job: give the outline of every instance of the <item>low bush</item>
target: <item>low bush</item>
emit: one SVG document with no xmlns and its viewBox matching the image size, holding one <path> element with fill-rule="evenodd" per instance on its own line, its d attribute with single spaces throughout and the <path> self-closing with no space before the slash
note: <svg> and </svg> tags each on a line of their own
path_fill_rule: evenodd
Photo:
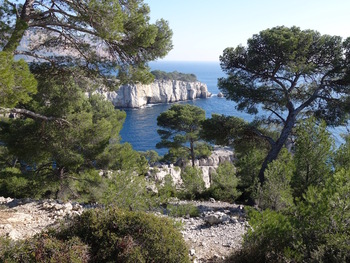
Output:
<svg viewBox="0 0 350 263">
<path fill-rule="evenodd" d="M 185 216 L 193 217 L 197 217 L 200 215 L 200 211 L 199 208 L 191 204 L 168 204 L 166 208 L 169 215 L 175 217 L 187 217 Z"/>
<path fill-rule="evenodd" d="M 58 230 L 51 230 L 24 241 L 13 241 L 8 238 L 0 238 L 0 262 L 15 263 L 47 262 L 58 263 L 92 263 L 117 262 L 124 263 L 153 262 L 176 263 L 190 263 L 187 247 L 180 232 L 176 228 L 175 223 L 171 220 L 142 212 L 136 212 L 121 210 L 114 208 L 108 209 L 94 209 L 86 211 L 82 215 L 63 225 Z"/>
<path fill-rule="evenodd" d="M 174 223 L 170 220 L 142 212 L 133 212 L 112 208 L 104 210 L 90 210 L 83 213 L 81 217 L 75 219 L 70 225 L 65 227 L 57 236 L 63 239 L 69 239 L 77 237 L 84 241 L 90 248 L 91 262 L 175 262 L 190 262 L 188 254 L 188 250 L 180 232 L 174 227 Z"/>
<path fill-rule="evenodd" d="M 197 199 L 200 198 L 205 189 L 205 184 L 202 178 L 202 172 L 199 168 L 193 167 L 187 167 L 182 171 L 181 175 L 183 182 L 183 189 L 181 189 L 178 193 L 178 197 L 182 199 L 191 200 Z"/>
<path fill-rule="evenodd" d="M 40 234 L 33 238 L 22 241 L 13 241 L 8 238 L 0 238 L 0 262 L 13 263 L 44 263 L 48 262 L 53 263 L 85 263 L 90 262 L 89 249 L 79 238 L 75 237 L 65 242 L 47 234 Z"/>
<path fill-rule="evenodd" d="M 224 163 L 220 164 L 216 171 L 212 176 L 212 180 L 210 188 L 208 189 L 209 195 L 217 200 L 232 202 L 237 199 L 240 193 L 237 189 L 238 184 L 239 180 L 236 176 L 236 170 L 233 164 L 229 162 Z"/>
</svg>

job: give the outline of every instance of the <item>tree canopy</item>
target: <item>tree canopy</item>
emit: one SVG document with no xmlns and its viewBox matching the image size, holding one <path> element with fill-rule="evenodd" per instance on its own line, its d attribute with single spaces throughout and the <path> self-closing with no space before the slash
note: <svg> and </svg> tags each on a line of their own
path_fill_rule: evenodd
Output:
<svg viewBox="0 0 350 263">
<path fill-rule="evenodd" d="M 259 175 L 260 182 L 264 183 L 264 171 L 269 163 L 277 158 L 278 154 L 287 140 L 300 116 L 311 115 L 324 119 L 328 124 L 335 125 L 341 124 L 348 118 L 350 95 L 349 85 L 350 37 L 344 41 L 340 37 L 324 35 L 312 30 L 302 30 L 297 27 L 288 28 L 281 26 L 262 31 L 248 40 L 246 47 L 226 48 L 220 57 L 221 67 L 228 77 L 220 78 L 218 84 L 220 89 L 224 94 L 226 98 L 237 102 L 237 109 L 256 115 L 261 109 L 269 113 L 261 119 L 262 123 L 267 124 L 275 123 L 282 126 L 277 141 L 270 137 L 264 136 L 270 144 L 271 148 L 261 168 Z"/>
<path fill-rule="evenodd" d="M 196 156 L 200 155 L 201 147 L 197 147 L 200 152 L 196 152 L 196 146 L 202 146 L 199 144 L 195 145 L 200 141 L 200 135 L 201 123 L 205 118 L 205 111 L 199 107 L 187 104 L 175 104 L 169 109 L 158 116 L 156 124 L 162 128 L 157 130 L 162 140 L 155 146 L 158 148 L 170 148 L 170 154 L 176 157 L 181 157 L 185 159 L 190 157 L 193 167 Z"/>
<path fill-rule="evenodd" d="M 196 75 L 194 74 L 188 74 L 175 71 L 171 72 L 167 72 L 158 70 L 155 70 L 150 72 L 154 75 L 155 79 L 164 80 L 176 80 L 192 82 L 198 81 Z"/>
<path fill-rule="evenodd" d="M 0 0 L 0 49 L 15 55 L 21 55 L 30 60 L 49 62 L 56 66 L 63 65 L 73 65 L 82 67 L 91 72 L 109 74 L 118 70 L 120 75 L 136 81 L 144 80 L 146 75 L 150 75 L 146 63 L 166 55 L 172 48 L 171 40 L 172 32 L 169 28 L 167 22 L 161 19 L 152 24 L 149 16 L 150 8 L 140 0 L 130 0 L 126 1 L 110 0 L 105 1 L 93 0 L 84 1 L 50 0 L 27 0 L 22 4 L 17 4 L 18 1 Z"/>
</svg>

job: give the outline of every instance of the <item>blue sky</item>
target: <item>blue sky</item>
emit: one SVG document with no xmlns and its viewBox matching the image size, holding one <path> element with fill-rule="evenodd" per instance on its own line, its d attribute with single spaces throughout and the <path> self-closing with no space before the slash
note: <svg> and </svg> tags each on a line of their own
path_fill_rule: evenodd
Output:
<svg viewBox="0 0 350 263">
<path fill-rule="evenodd" d="M 303 29 L 310 29 L 318 31 L 322 34 L 338 35 L 344 38 L 350 37 L 350 0 L 344 0 L 232 0 L 144 0 L 151 8 L 151 22 L 163 18 L 168 21 L 173 33 L 173 50 L 163 59 L 171 61 L 218 61 L 223 50 L 227 47 L 234 47 L 240 44 L 246 45 L 247 39 L 265 29 L 277 26 L 297 26 Z"/>
</svg>

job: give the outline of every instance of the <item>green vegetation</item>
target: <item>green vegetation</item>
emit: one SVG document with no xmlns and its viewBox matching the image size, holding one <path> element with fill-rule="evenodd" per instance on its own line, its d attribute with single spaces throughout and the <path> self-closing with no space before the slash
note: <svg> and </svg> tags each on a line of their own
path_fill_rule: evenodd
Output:
<svg viewBox="0 0 350 263">
<path fill-rule="evenodd" d="M 182 170 L 181 177 L 183 181 L 183 188 L 179 191 L 178 196 L 182 199 L 190 200 L 199 199 L 204 191 L 205 189 L 205 184 L 202 178 L 202 172 L 199 168 L 195 167 L 191 167 L 187 166 L 183 171 Z"/>
<path fill-rule="evenodd" d="M 198 81 L 196 75 L 192 74 L 181 73 L 176 71 L 170 72 L 166 72 L 158 70 L 153 70 L 155 71 L 151 71 L 151 72 L 157 80 L 176 80 L 190 82 L 194 82 Z"/>
<path fill-rule="evenodd" d="M 236 169 L 233 164 L 229 162 L 226 162 L 219 165 L 215 173 L 212 175 L 210 188 L 208 190 L 210 196 L 217 200 L 231 202 L 231 203 L 239 197 L 241 193 L 237 189 L 238 184 L 239 180 L 236 176 Z"/>
<path fill-rule="evenodd" d="M 75 2 L 65 0 L 61 1 L 38 1 L 27 0 L 20 4 L 15 1 L 1 1 L 0 10 L 0 48 L 13 55 L 22 54 L 45 62 L 49 62 L 58 67 L 70 65 L 74 65 L 83 69 L 88 72 L 90 77 L 94 76 L 98 78 L 99 72 L 107 76 L 117 68 L 119 73 L 119 78 L 122 82 L 141 81 L 149 81 L 153 78 L 146 63 L 163 57 L 172 49 L 171 37 L 172 33 L 166 20 L 161 19 L 152 24 L 149 17 L 150 9 L 142 0 L 119 1 L 115 0 L 99 1 L 92 0 Z M 27 44 L 27 51 L 18 48 L 21 41 L 26 34 L 36 35 Z"/>
<path fill-rule="evenodd" d="M 188 217 L 186 216 L 193 217 L 198 217 L 200 214 L 199 208 L 198 207 L 191 204 L 168 204 L 166 207 L 167 212 L 170 216 L 177 217 Z"/>
<path fill-rule="evenodd" d="M 210 146 L 206 144 L 200 143 L 200 137 L 201 123 L 205 118 L 205 111 L 199 107 L 187 104 L 175 104 L 169 109 L 158 116 L 156 124 L 162 128 L 157 130 L 161 138 L 161 142 L 156 145 L 157 148 L 169 148 L 169 151 L 165 158 L 175 163 L 180 157 L 184 161 L 191 160 L 193 168 L 196 157 L 201 156 L 206 156 L 210 155 Z"/>
<path fill-rule="evenodd" d="M 237 102 L 237 109 L 252 114 L 256 114 L 260 108 L 271 113 L 262 119 L 259 123 L 280 125 L 279 133 L 277 138 L 273 138 L 258 129 L 256 134 L 267 140 L 270 145 L 269 151 L 260 169 L 259 180 L 262 185 L 265 180 L 264 172 L 270 162 L 277 159 L 279 153 L 292 134 L 293 129 L 301 116 L 312 115 L 324 120 L 329 124 L 336 125 L 343 124 L 348 116 L 349 108 L 349 80 L 350 38 L 344 41 L 337 36 L 322 35 L 316 31 L 308 30 L 301 30 L 296 27 L 289 28 L 282 26 L 264 30 L 248 39 L 247 47 L 226 48 L 220 58 L 222 70 L 229 75 L 225 78 L 219 79 L 219 87 L 227 99 Z"/>
<path fill-rule="evenodd" d="M 149 7 L 140 0 L 120 1 L 113 0 L 76 2 L 66 1 L 36 1 L 27 0 L 20 4 L 15 1 L 1 1 L 0 10 L 0 113 L 6 113 L 0 120 L 0 194 L 17 198 L 24 197 L 72 199 L 85 202 L 108 201 L 121 199 L 118 194 L 105 198 L 107 192 L 118 189 L 115 184 L 123 178 L 124 185 L 135 183 L 145 184 L 143 176 L 148 168 L 147 160 L 140 154 L 134 151 L 129 144 L 120 144 L 119 134 L 125 117 L 125 113 L 114 109 L 113 105 L 97 95 L 90 94 L 103 84 L 112 89 L 125 82 L 151 82 L 154 77 L 149 71 L 148 62 L 166 55 L 172 47 L 171 41 L 172 33 L 166 21 L 160 20 L 152 24 L 149 17 Z M 30 66 L 23 60 L 14 61 L 14 55 L 22 55 L 40 63 L 32 62 Z M 26 50 L 19 46 L 25 35 L 34 37 L 26 37 Z M 136 191 L 133 196 L 142 196 L 146 194 Z M 118 79 L 110 76 L 118 70 Z M 139 207 L 138 202 L 132 205 L 127 201 L 128 206 Z M 113 176 L 101 176 L 102 171 Z M 10 113 L 15 118 L 7 118 Z M 133 176 L 139 180 L 131 180 Z"/>
<path fill-rule="evenodd" d="M 60 230 L 40 235 L 25 241 L 18 241 L 15 246 L 8 240 L 1 240 L 0 245 L 0 261 L 5 262 L 90 262 L 154 262 L 181 263 L 190 262 L 188 254 L 188 249 L 180 233 L 176 229 L 172 221 L 164 218 L 160 218 L 150 214 L 120 210 L 112 209 L 100 210 L 96 209 L 87 211 L 65 226 Z"/>
<path fill-rule="evenodd" d="M 350 232 L 349 220 L 350 216 L 349 190 L 350 182 L 350 174 L 348 168 L 348 155 L 340 159 L 340 155 L 348 152 L 349 146 L 348 139 L 335 153 L 331 150 L 332 140 L 326 130 L 326 126 L 323 122 L 319 123 L 312 118 L 299 124 L 296 130 L 295 156 L 291 156 L 286 149 L 282 150 L 277 160 L 271 162 L 265 172 L 266 178 L 265 184 L 258 191 L 258 205 L 265 210 L 250 209 L 249 214 L 249 223 L 252 227 L 245 238 L 242 250 L 233 255 L 227 262 L 346 262 L 350 260 L 350 246 L 348 240 Z M 333 162 L 333 170 L 329 165 Z"/>
<path fill-rule="evenodd" d="M 197 199 L 211 197 L 218 200 L 251 202 L 258 206 L 248 210 L 251 228 L 246 235 L 242 249 L 228 260 L 235 262 L 350 262 L 350 197 L 350 136 L 336 152 L 326 129 L 327 125 L 338 125 L 347 120 L 350 107 L 350 37 L 344 41 L 339 37 L 323 35 L 311 30 L 280 27 L 265 30 L 249 39 L 246 47 L 227 48 L 220 58 L 222 68 L 229 76 L 219 79 L 219 87 L 227 98 L 237 102 L 237 108 L 255 115 L 260 108 L 271 113 L 249 123 L 235 117 L 215 115 L 205 121 L 205 112 L 196 106 L 176 104 L 157 118 L 161 140 L 157 147 L 170 149 L 163 159 L 173 162 L 192 162 L 192 166 L 182 167 L 183 189 L 176 190 L 170 177 L 166 175 L 164 184 L 157 185 L 158 193 L 147 191 L 151 187 L 145 177 L 149 166 L 160 160 L 154 151 L 143 153 L 134 152 L 130 144 L 121 144 L 119 136 L 126 113 L 114 109 L 113 105 L 92 92 L 102 85 L 112 89 L 126 82 L 149 82 L 154 79 L 196 81 L 196 75 L 173 72 L 149 71 L 148 62 L 165 56 L 171 48 L 171 32 L 166 21 L 160 20 L 151 25 L 149 7 L 140 0 L 35 1 L 27 0 L 20 4 L 15 1 L 0 1 L 0 184 L 0 195 L 13 197 L 52 198 L 104 204 L 106 208 L 90 210 L 59 228 L 24 241 L 13 242 L 6 238 L 0 239 L 0 262 L 189 262 L 188 250 L 174 222 L 140 211 L 151 211 L 162 204 L 172 216 L 198 216 L 198 209 L 190 205 L 168 205 L 169 198 Z M 230 163 L 221 164 L 212 178 L 212 186 L 205 190 L 201 169 L 194 167 L 195 159 L 210 155 L 211 146 L 204 141 L 234 147 L 237 160 L 234 165 Z M 24 55 L 40 62 L 32 62 L 30 66 L 23 60 L 15 60 L 14 55 Z M 18 48 L 25 35 L 36 36 L 27 38 L 27 49 Z M 118 77 L 110 77 L 117 69 Z"/>
</svg>

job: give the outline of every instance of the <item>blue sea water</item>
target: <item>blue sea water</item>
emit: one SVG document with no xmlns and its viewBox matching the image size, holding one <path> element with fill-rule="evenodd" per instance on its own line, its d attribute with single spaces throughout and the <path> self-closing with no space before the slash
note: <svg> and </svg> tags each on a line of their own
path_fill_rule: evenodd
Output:
<svg viewBox="0 0 350 263">
<path fill-rule="evenodd" d="M 219 62 L 178 62 L 162 61 L 160 62 L 151 62 L 150 66 L 152 70 L 160 70 L 168 72 L 176 71 L 184 73 L 194 73 L 199 81 L 207 84 L 209 92 L 213 94 L 212 98 L 200 99 L 180 103 L 187 103 L 198 106 L 206 111 L 206 116 L 209 117 L 214 113 L 240 117 L 248 121 L 253 120 L 254 116 L 236 110 L 234 102 L 216 96 L 219 92 L 217 85 L 218 78 L 225 76 L 220 67 Z M 135 150 L 140 151 L 155 150 L 161 155 L 167 152 L 167 149 L 156 149 L 156 144 L 161 140 L 157 132 L 158 128 L 156 118 L 164 111 L 171 107 L 172 104 L 157 104 L 151 106 L 139 109 L 124 109 L 126 113 L 126 119 L 120 134 L 123 142 L 129 142 Z M 340 134 L 347 132 L 344 127 L 329 130 L 335 135 L 336 144 L 340 144 L 342 140 Z"/>
</svg>

